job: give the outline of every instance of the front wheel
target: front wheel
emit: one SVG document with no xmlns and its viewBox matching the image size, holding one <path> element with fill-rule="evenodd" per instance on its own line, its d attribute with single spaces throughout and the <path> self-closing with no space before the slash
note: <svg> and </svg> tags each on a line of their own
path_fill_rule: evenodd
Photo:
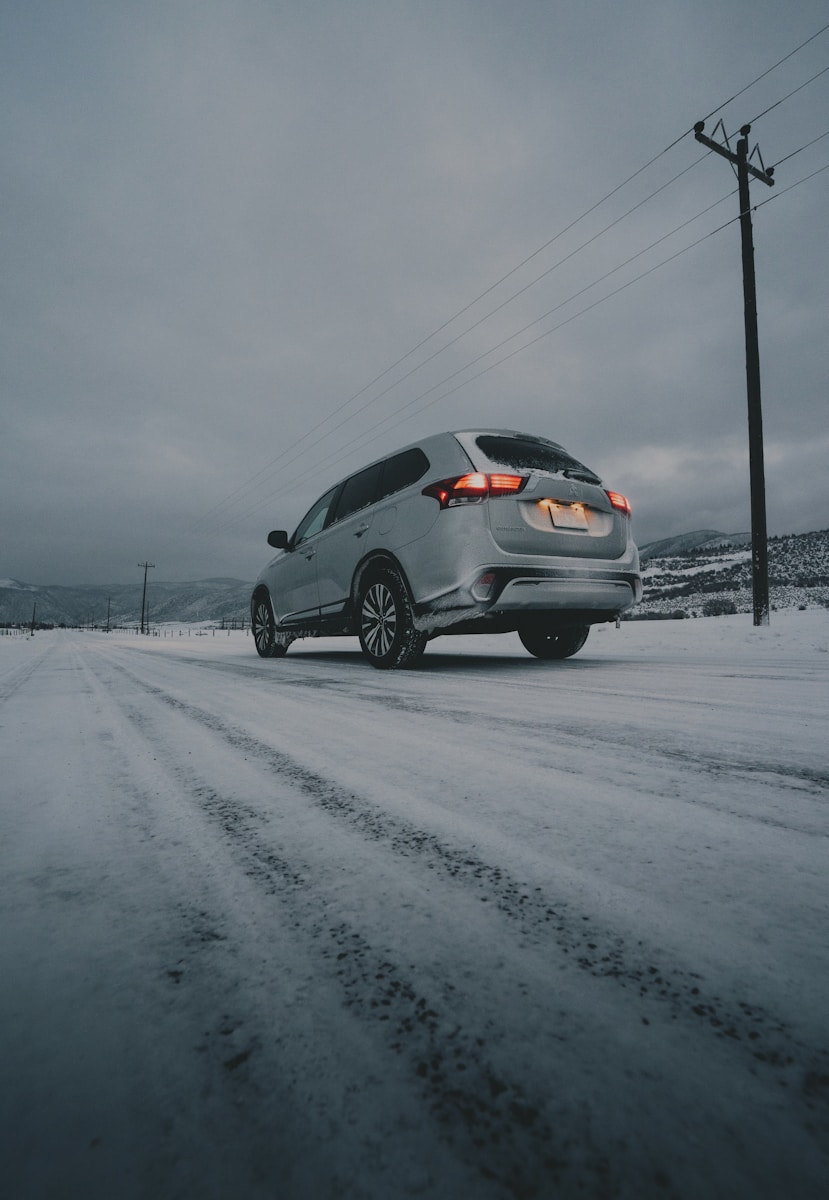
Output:
<svg viewBox="0 0 829 1200">
<path fill-rule="evenodd" d="M 519 637 L 526 650 L 537 658 L 545 660 L 560 660 L 573 656 L 582 648 L 589 634 L 589 626 L 577 626 L 556 630 L 552 630 L 542 625 L 532 624 L 518 630 Z"/>
<path fill-rule="evenodd" d="M 386 567 L 372 573 L 360 590 L 359 609 L 359 639 L 363 653 L 371 665 L 379 669 L 401 668 L 412 665 L 422 654 L 428 639 L 427 633 L 415 629 L 413 608 L 404 582 L 394 568 Z"/>
<path fill-rule="evenodd" d="M 262 658 L 281 657 L 287 653 L 287 644 L 276 641 L 276 628 L 270 601 L 266 594 L 261 593 L 254 597 L 251 608 L 252 631 L 257 652 Z"/>
</svg>

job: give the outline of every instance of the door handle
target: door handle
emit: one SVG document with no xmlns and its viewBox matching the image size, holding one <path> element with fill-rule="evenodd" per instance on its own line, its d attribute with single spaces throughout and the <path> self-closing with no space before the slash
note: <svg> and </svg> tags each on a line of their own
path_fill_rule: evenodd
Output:
<svg viewBox="0 0 829 1200">
<path fill-rule="evenodd" d="M 308 562 L 315 556 L 316 552 L 314 548 L 309 548 L 308 550 L 303 552 L 305 558 Z"/>
<path fill-rule="evenodd" d="M 365 523 L 360 526 L 354 531 L 354 537 L 361 537 L 367 532 L 371 525 Z"/>
</svg>

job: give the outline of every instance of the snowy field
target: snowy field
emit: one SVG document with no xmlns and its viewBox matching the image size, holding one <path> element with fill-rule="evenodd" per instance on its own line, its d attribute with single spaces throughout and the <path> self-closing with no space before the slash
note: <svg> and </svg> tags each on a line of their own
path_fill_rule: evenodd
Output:
<svg viewBox="0 0 829 1200">
<path fill-rule="evenodd" d="M 513 637 L 436 640 L 415 671 L 373 672 L 351 641 L 298 642 L 283 660 L 260 661 L 245 633 L 157 637 L 60 631 L 0 640 L 0 897 L 1 1192 L 10 1199 L 371 1200 L 527 1197 L 825 1198 L 829 1188 L 829 611 L 774 612 L 769 629 L 753 629 L 749 615 L 595 629 L 580 655 L 558 665 L 531 660 Z"/>
</svg>

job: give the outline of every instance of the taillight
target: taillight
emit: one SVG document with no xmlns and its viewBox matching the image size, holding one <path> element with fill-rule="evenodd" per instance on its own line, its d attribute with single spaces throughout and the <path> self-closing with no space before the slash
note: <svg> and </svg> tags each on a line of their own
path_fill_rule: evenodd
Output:
<svg viewBox="0 0 829 1200">
<path fill-rule="evenodd" d="M 612 491 L 607 491 L 606 493 L 613 508 L 627 516 L 631 516 L 631 507 L 629 502 L 625 496 L 619 493 Z"/>
<path fill-rule="evenodd" d="M 527 481 L 527 477 L 507 474 L 491 474 L 489 477 L 489 493 L 491 497 L 501 496 L 508 494 L 517 494 L 523 489 Z"/>
<path fill-rule="evenodd" d="M 449 478 L 430 485 L 422 489 L 422 494 L 437 499 L 442 509 L 464 504 L 479 503 L 487 499 L 510 494 L 517 494 L 526 486 L 527 476 L 496 473 L 489 475 L 475 472 L 458 477 Z"/>
</svg>

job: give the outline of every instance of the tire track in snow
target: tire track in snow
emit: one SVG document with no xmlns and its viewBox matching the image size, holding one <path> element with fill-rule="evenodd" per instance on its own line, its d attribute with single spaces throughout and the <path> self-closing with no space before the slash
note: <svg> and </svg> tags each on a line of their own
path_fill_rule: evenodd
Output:
<svg viewBox="0 0 829 1200">
<path fill-rule="evenodd" d="M 134 728 L 153 746 L 156 762 L 166 760 L 165 767 L 233 847 L 247 877 L 284 906 L 304 944 L 312 943 L 320 966 L 335 984 L 349 1015 L 378 1034 L 386 1048 L 406 1063 L 412 1087 L 422 1098 L 443 1139 L 461 1160 L 502 1194 L 522 1200 L 545 1194 L 549 1186 L 573 1188 L 597 1200 L 611 1195 L 609 1151 L 625 1152 L 606 1137 L 595 1143 L 582 1129 L 578 1138 L 558 1135 L 545 1115 L 545 1101 L 492 1062 L 488 1049 L 503 1036 L 493 1020 L 480 1021 L 469 1029 L 452 1017 L 454 985 L 450 982 L 434 983 L 435 995 L 416 981 L 417 968 L 393 962 L 387 949 L 379 949 L 347 920 L 331 921 L 324 898 L 314 892 L 312 866 L 277 853 L 262 836 L 268 817 L 201 782 L 197 769 L 176 759 L 174 750 L 160 740 L 152 718 L 115 691 L 111 697 Z M 226 1013 L 215 1029 L 206 1031 L 199 1051 L 219 1055 L 223 1070 L 233 1073 L 261 1049 L 263 1038 L 240 1014 Z M 144 693 L 223 737 L 235 749 L 263 748 L 194 706 L 187 705 L 125 673 Z M 206 912 L 196 909 L 191 915 L 192 936 L 185 939 L 185 956 L 170 965 L 167 974 L 172 986 L 179 986 L 195 953 L 224 939 Z M 222 1039 L 229 1038 L 224 1057 Z M 236 1036 L 245 1028 L 243 1041 Z"/>
<path fill-rule="evenodd" d="M 211 870 L 251 880 L 254 896 L 276 898 L 283 944 L 300 949 L 300 962 L 310 958 L 316 971 L 304 981 L 295 969 L 286 997 L 279 986 L 268 996 L 287 1005 L 287 1021 L 271 1019 L 272 1004 L 261 1005 L 269 974 L 262 964 L 275 953 L 273 972 L 280 963 L 272 938 L 263 943 L 263 915 L 266 929 L 273 924 L 273 906 L 256 904 L 253 929 L 231 906 L 217 905 L 209 887 L 192 889 L 186 878 L 166 914 L 157 975 L 172 1007 L 199 1014 L 196 1034 L 180 1048 L 182 1061 L 191 1053 L 198 1055 L 202 1097 L 222 1094 L 217 1110 L 229 1104 L 227 1135 L 236 1138 L 231 1159 L 242 1159 L 248 1144 L 267 1162 L 283 1161 L 272 1177 L 282 1181 L 286 1197 L 312 1195 L 324 1197 L 421 1194 L 430 1172 L 421 1165 L 423 1150 L 418 1093 L 412 1087 L 401 1099 L 394 1083 L 388 1087 L 338 1039 L 318 1047 L 301 1013 L 298 1031 L 291 1017 L 298 993 L 332 980 L 331 995 L 341 1015 L 344 1003 L 337 970 L 329 969 L 324 913 L 302 901 L 308 892 L 310 872 L 269 848 L 261 835 L 268 817 L 200 783 L 191 763 L 178 758 L 167 711 L 141 703 L 146 689 L 127 695 L 96 662 L 76 654 L 82 689 L 94 695 L 106 725 L 107 746 L 113 755 L 119 792 L 129 802 L 146 841 L 158 839 L 161 854 L 181 845 L 181 802 L 190 801 L 221 833 L 219 865 L 211 853 Z M 427 1142 L 431 1162 L 457 1164 L 464 1178 L 479 1169 L 471 1151 L 464 1155 L 465 1135 L 459 1131 L 460 1151 L 438 1148 L 436 1134 Z M 384 1130 L 403 1159 L 377 1163 L 372 1142 Z M 171 830 L 152 817 L 166 788 L 176 796 Z M 337 1134 L 344 1078 L 348 1080 L 348 1124 L 359 1141 Z M 363 1191 L 360 1144 L 364 1143 L 373 1160 L 369 1180 L 379 1179 L 378 1190 Z M 333 1136 L 331 1175 L 318 1158 Z M 322 1069 L 322 1079 L 304 1080 L 308 1062 Z M 155 1158 L 147 1171 L 165 1179 L 163 1162 Z M 374 1114 L 378 1095 L 390 1105 Z M 496 1195 L 529 1195 L 533 1192 L 504 1190 Z M 278 1128 L 267 1125 L 278 1113 Z M 241 1171 L 240 1194 L 247 1194 Z M 394 1192 L 382 1184 L 390 1176 Z M 532 1164 L 532 1149 L 523 1147 Z"/>
<path fill-rule="evenodd" d="M 814 794 L 823 795 L 829 788 L 829 772 L 796 766 L 782 768 L 779 764 L 760 761 L 755 758 L 738 761 L 733 758 L 718 758 L 708 753 L 703 759 L 697 749 L 688 750 L 659 743 L 647 749 L 659 758 L 693 767 L 695 771 L 717 776 L 729 775 L 738 778 L 762 782 L 766 776 L 776 789 L 808 789 Z M 542 738 L 549 735 L 549 722 L 529 722 L 525 716 L 516 719 L 500 712 L 492 717 L 476 708 L 475 712 L 448 705 L 441 705 L 439 699 L 431 700 L 428 704 L 399 695 L 378 695 L 371 690 L 350 691 L 350 697 L 417 716 L 438 717 L 443 721 L 479 727 L 483 722 L 494 730 L 510 727 L 526 735 L 533 733 Z M 603 714 L 601 735 L 603 743 L 624 750 L 630 745 L 630 727 L 610 720 Z M 556 737 L 571 737 L 575 743 L 583 742 L 585 730 L 583 721 L 569 722 L 558 713 L 556 717 Z M 735 811 L 732 815 L 788 829 L 792 827 L 778 820 Z M 828 836 L 820 831 L 819 836 Z"/>
<path fill-rule="evenodd" d="M 5 704 L 20 688 L 24 686 L 36 671 L 48 652 L 47 647 L 41 646 L 35 648 L 32 652 L 35 657 L 31 660 L 11 666 L 0 678 L 0 705 Z"/>
<path fill-rule="evenodd" d="M 524 735 L 549 736 L 549 721 L 530 722 L 525 716 L 515 719 L 500 711 L 491 716 L 480 709 L 466 710 L 455 704 L 441 704 L 440 695 L 432 695 L 428 702 L 344 682 L 340 678 L 315 673 L 306 678 L 298 676 L 280 678 L 280 687 L 316 691 L 322 690 L 343 693 L 351 703 L 355 700 L 412 715 L 433 718 L 459 725 L 480 727 L 483 723 L 495 730 L 511 727 Z M 783 767 L 778 763 L 751 758 L 739 760 L 700 753 L 699 747 L 687 749 L 658 742 L 647 748 L 656 758 L 718 778 L 725 777 L 768 784 L 776 789 L 795 790 L 823 797 L 829 788 L 829 773 L 795 764 Z M 244 674 L 268 683 L 273 681 L 274 671 L 262 666 L 208 661 L 199 658 L 182 656 L 181 661 L 198 668 L 238 677 Z M 604 714 L 602 721 L 602 742 L 623 751 L 629 747 L 631 732 L 629 725 L 613 722 Z M 576 745 L 584 741 L 584 721 L 568 722 L 559 712 L 556 718 L 556 735 L 572 738 Z M 781 820 L 735 809 L 728 812 L 730 816 L 789 830 L 795 827 Z M 534 688 L 543 692 L 548 690 L 531 679 L 516 681 L 498 679 L 498 689 L 513 688 L 521 692 Z M 708 702 L 684 697 L 682 701 L 685 706 L 708 709 Z M 717 806 L 698 798 L 696 804 L 721 812 Z M 573 669 L 584 664 L 558 663 L 556 669 Z M 827 836 L 822 830 L 809 828 L 809 836 Z M 470 675 L 465 678 L 471 684 L 480 684 L 480 676 Z M 622 693 L 610 693 L 617 702 L 628 698 Z M 660 704 L 665 698 L 655 695 L 646 698 Z M 460 672 L 453 672 L 453 683 L 464 678 Z M 538 663 L 527 663 L 527 671 L 537 669 Z M 592 689 L 604 697 L 607 689 Z M 488 660 L 489 670 L 499 660 Z M 657 788 L 652 794 L 661 795 Z"/>
<path fill-rule="evenodd" d="M 500 1031 L 491 1020 L 467 1028 L 452 1016 L 454 986 L 451 982 L 433 983 L 434 993 L 416 981 L 417 969 L 395 962 L 387 949 L 379 949 L 349 921 L 332 922 L 323 902 L 313 892 L 311 867 L 278 856 L 258 839 L 247 816 L 238 821 L 234 813 L 236 803 L 205 787 L 193 789 L 203 810 L 230 836 L 246 863 L 245 873 L 285 905 L 305 943 L 313 946 L 327 975 L 336 983 L 345 1011 L 378 1034 L 387 1049 L 405 1061 L 413 1088 L 421 1095 L 444 1140 L 465 1163 L 516 1200 L 540 1196 L 550 1186 L 575 1186 L 581 1194 L 598 1198 L 613 1194 L 605 1190 L 609 1174 L 608 1149 L 582 1136 L 576 1155 L 567 1139 L 559 1138 L 545 1114 L 545 1101 L 492 1063 L 488 1048 L 499 1040 Z"/>
<path fill-rule="evenodd" d="M 808 1046 L 795 1038 L 785 1022 L 748 997 L 731 1004 L 710 991 L 701 975 L 675 964 L 665 965 L 640 942 L 634 947 L 591 922 L 590 917 L 575 912 L 569 901 L 550 899 L 540 887 L 529 888 L 504 869 L 384 811 L 302 764 L 298 759 L 254 737 L 212 713 L 142 680 L 121 664 L 114 664 L 135 686 L 276 773 L 334 819 L 352 828 L 368 841 L 384 845 L 395 855 L 420 862 L 442 879 L 475 894 L 516 925 L 522 937 L 538 947 L 554 945 L 571 966 L 632 993 L 641 1009 L 643 1025 L 667 1010 L 672 1020 L 682 1019 L 700 1034 L 725 1042 L 743 1052 L 753 1073 L 769 1072 L 813 1111 L 829 1102 L 829 1052 L 823 1047 Z M 211 802 L 223 812 L 228 834 L 239 817 L 237 801 L 225 801 L 213 793 Z M 295 869 L 283 863 L 286 872 Z"/>
</svg>

